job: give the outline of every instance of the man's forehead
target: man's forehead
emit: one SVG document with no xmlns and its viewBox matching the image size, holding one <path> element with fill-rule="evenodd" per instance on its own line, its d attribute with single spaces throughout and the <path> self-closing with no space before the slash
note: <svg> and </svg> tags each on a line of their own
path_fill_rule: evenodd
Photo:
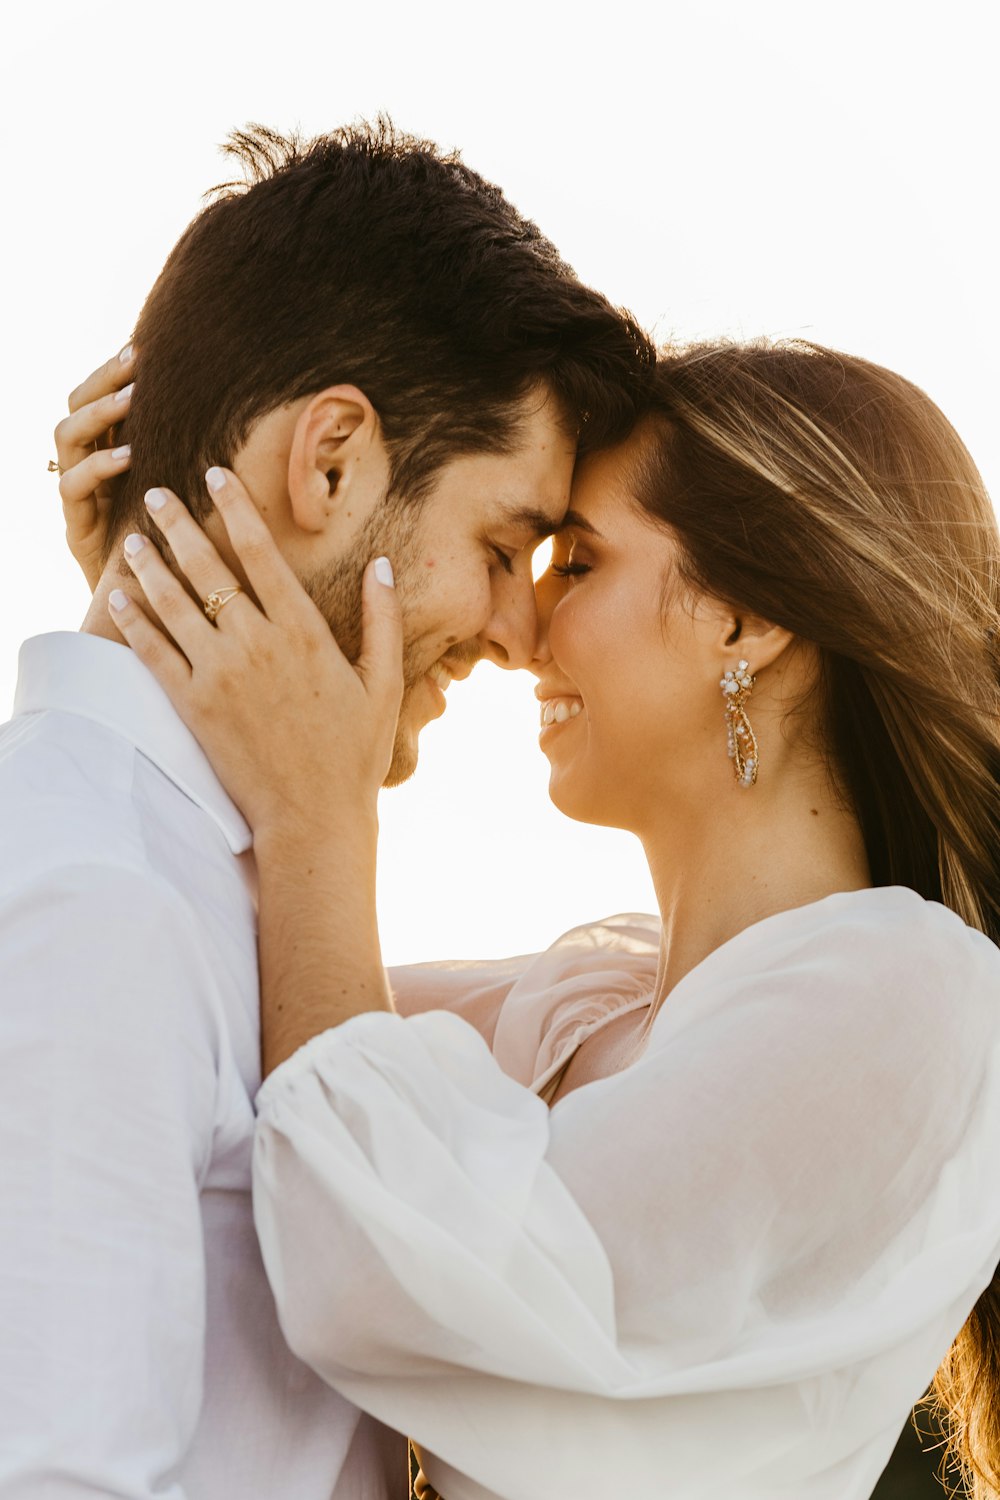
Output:
<svg viewBox="0 0 1000 1500">
<path fill-rule="evenodd" d="M 551 452 L 552 465 L 526 472 L 515 469 L 497 484 L 491 497 L 494 522 L 542 539 L 558 529 L 569 503 L 574 470 L 575 449 Z"/>
</svg>

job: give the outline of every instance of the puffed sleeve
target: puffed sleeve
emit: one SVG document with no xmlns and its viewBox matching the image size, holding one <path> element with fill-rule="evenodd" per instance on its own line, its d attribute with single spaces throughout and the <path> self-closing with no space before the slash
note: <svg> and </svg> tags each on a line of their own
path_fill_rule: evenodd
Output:
<svg viewBox="0 0 1000 1500">
<path fill-rule="evenodd" d="M 463 1018 L 491 1043 L 500 1013 L 512 990 L 537 961 L 538 955 L 525 955 L 495 960 L 448 960 L 390 967 L 387 972 L 396 1010 L 402 1016 L 413 1016 L 429 1010 L 445 1009 Z"/>
<path fill-rule="evenodd" d="M 367 1015 L 314 1039 L 269 1078 L 260 1095 L 254 1190 L 259 1234 L 285 1334 L 294 1350 L 351 1399 L 411 1434 L 441 1460 L 437 1473 L 467 1476 L 486 1492 L 523 1500 L 662 1493 L 665 1473 L 681 1495 L 704 1473 L 749 1495 L 771 1469 L 789 1484 L 816 1455 L 799 1444 L 816 1410 L 835 1427 L 814 1382 L 832 1370 L 847 1371 L 865 1422 L 905 1417 L 991 1273 L 1000 1253 L 1000 1193 L 993 1168 L 1000 1121 L 1000 954 L 941 908 L 931 918 L 907 901 L 871 906 L 836 897 L 821 915 L 786 913 L 743 933 L 701 965 L 668 996 L 642 1058 L 622 1073 L 572 1092 L 550 1112 L 535 1094 L 504 1073 L 479 1035 L 453 1014 Z M 894 1351 L 895 1363 L 868 1389 L 861 1377 L 871 1361 Z"/>
<path fill-rule="evenodd" d="M 537 1086 L 549 1075 L 583 1034 L 613 1011 L 653 991 L 659 952 L 660 928 L 658 919 L 644 914 L 626 913 L 574 927 L 556 940 L 544 953 L 491 960 L 456 960 L 395 967 L 388 971 L 397 1011 L 407 1016 L 439 1008 L 463 1017 L 483 1035 L 504 1071 L 524 1084 Z"/>
</svg>

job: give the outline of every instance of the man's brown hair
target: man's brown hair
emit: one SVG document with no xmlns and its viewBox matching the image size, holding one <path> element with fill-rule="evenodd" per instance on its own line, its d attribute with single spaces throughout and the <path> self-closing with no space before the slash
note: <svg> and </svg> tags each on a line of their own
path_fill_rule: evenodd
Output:
<svg viewBox="0 0 1000 1500">
<path fill-rule="evenodd" d="M 226 148 L 243 168 L 243 180 L 218 188 L 175 246 L 135 326 L 137 380 L 129 417 L 115 439 L 132 443 L 132 467 L 117 483 L 109 536 L 112 544 L 126 527 L 145 526 L 143 494 L 151 484 L 168 484 L 201 516 L 209 509 L 202 476 L 208 464 L 229 464 L 255 421 L 280 406 L 334 384 L 350 383 L 365 391 L 379 417 L 390 457 L 393 494 L 418 499 L 442 464 L 463 453 L 505 451 L 514 441 L 518 402 L 536 382 L 548 385 L 585 450 L 625 437 L 639 412 L 654 349 L 632 318 L 580 283 L 549 241 L 491 184 L 430 142 L 404 135 L 382 117 L 306 141 L 255 126 L 233 134 Z"/>
</svg>

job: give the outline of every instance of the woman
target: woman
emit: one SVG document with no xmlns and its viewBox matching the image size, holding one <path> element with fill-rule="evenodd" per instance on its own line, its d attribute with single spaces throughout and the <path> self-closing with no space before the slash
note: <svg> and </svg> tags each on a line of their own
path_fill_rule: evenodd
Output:
<svg viewBox="0 0 1000 1500">
<path fill-rule="evenodd" d="M 426 976 L 408 1018 L 395 1014 L 379 955 L 373 903 L 377 789 L 387 764 L 399 689 L 397 600 L 372 566 L 365 578 L 366 648 L 353 670 L 281 560 L 236 477 L 227 473 L 215 499 L 261 608 L 241 593 L 212 626 L 149 545 L 130 559 L 153 610 L 170 613 L 176 647 L 122 594 L 115 623 L 171 695 L 254 828 L 261 887 L 262 1002 L 267 1080 L 261 1092 L 255 1191 L 260 1238 L 287 1339 L 333 1385 L 420 1444 L 427 1484 L 451 1500 L 605 1495 L 853 1500 L 870 1494 L 906 1414 L 932 1378 L 976 1496 L 999 1494 L 1000 1188 L 994 1174 L 1000 1111 L 1000 939 L 1000 536 L 978 473 L 950 426 L 924 394 L 886 370 L 812 346 L 715 345 L 663 356 L 653 411 L 624 445 L 585 460 L 540 593 L 536 672 L 552 798 L 571 817 L 628 828 L 642 839 L 658 894 L 660 925 L 617 922 L 571 934 L 519 974 L 487 974 L 474 1026 L 428 1004 Z M 196 596 L 239 585 L 174 496 L 155 516 Z M 261 715 L 260 702 L 282 701 L 287 715 Z"/>
</svg>

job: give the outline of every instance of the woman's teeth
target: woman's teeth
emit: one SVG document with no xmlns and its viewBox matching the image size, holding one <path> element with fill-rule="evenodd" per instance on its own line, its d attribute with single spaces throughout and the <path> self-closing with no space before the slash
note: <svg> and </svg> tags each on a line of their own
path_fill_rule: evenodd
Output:
<svg viewBox="0 0 1000 1500">
<path fill-rule="evenodd" d="M 452 674 L 449 670 L 442 662 L 438 661 L 432 667 L 428 669 L 427 675 L 442 691 L 446 690 L 453 679 Z"/>
<path fill-rule="evenodd" d="M 582 702 L 575 698 L 560 698 L 544 701 L 541 710 L 541 726 L 545 727 L 555 723 L 562 723 L 577 716 L 582 710 Z"/>
</svg>

